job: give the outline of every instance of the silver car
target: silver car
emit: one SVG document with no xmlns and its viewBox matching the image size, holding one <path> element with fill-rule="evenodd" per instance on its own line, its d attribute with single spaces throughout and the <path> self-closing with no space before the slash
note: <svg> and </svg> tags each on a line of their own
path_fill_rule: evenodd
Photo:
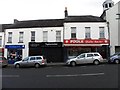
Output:
<svg viewBox="0 0 120 90">
<path fill-rule="evenodd" d="M 31 56 L 27 57 L 20 61 L 15 62 L 14 65 L 15 68 L 25 67 L 29 67 L 33 66 L 37 68 L 41 67 L 39 66 L 47 65 L 47 61 L 45 57 L 43 56 Z"/>
<path fill-rule="evenodd" d="M 92 63 L 96 65 L 101 64 L 99 63 L 104 62 L 103 58 L 102 57 L 99 53 L 85 53 L 81 54 L 78 56 L 74 58 L 68 59 L 66 63 L 68 65 L 75 66 L 77 64 L 83 64 Z"/>
</svg>

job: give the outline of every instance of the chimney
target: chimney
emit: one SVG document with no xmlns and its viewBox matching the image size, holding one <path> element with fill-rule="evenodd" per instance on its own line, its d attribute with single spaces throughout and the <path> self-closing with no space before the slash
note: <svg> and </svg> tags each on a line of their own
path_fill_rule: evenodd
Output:
<svg viewBox="0 0 120 90">
<path fill-rule="evenodd" d="M 14 19 L 14 23 L 20 22 L 16 19 Z"/>
<path fill-rule="evenodd" d="M 64 10 L 65 16 L 66 19 L 68 16 L 67 6 L 66 8 L 65 6 L 65 12 Z"/>
</svg>

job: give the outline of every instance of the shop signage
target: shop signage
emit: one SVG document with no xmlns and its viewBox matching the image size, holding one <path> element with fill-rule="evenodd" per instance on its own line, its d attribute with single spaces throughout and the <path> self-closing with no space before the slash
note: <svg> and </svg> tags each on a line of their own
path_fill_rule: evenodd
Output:
<svg viewBox="0 0 120 90">
<path fill-rule="evenodd" d="M 80 40 L 76 39 L 78 40 L 64 40 L 64 44 L 109 44 L 109 40 L 103 39 L 99 40 L 98 38 L 98 40 L 96 39 L 84 40 Z"/>
<path fill-rule="evenodd" d="M 61 42 L 30 42 L 29 45 L 30 48 L 35 48 L 48 47 L 62 47 L 63 43 Z"/>
<path fill-rule="evenodd" d="M 24 49 L 25 47 L 25 45 L 5 45 L 5 48 L 12 49 Z"/>
</svg>

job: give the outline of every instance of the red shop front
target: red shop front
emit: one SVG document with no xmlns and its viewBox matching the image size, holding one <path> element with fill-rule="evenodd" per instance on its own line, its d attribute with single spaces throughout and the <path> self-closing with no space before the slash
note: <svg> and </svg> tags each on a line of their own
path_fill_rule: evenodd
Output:
<svg viewBox="0 0 120 90">
<path fill-rule="evenodd" d="M 107 58 L 109 53 L 109 40 L 105 39 L 90 39 L 88 40 L 84 39 L 86 40 L 78 39 L 68 39 L 70 40 L 66 39 L 64 41 L 65 55 L 65 57 L 66 59 L 71 57 L 76 56 L 82 53 L 91 52 L 98 52 L 104 57 L 102 58 Z"/>
</svg>

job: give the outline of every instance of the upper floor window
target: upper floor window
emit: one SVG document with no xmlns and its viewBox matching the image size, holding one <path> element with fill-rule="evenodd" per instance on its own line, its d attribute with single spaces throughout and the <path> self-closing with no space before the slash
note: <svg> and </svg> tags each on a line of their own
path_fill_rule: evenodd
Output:
<svg viewBox="0 0 120 90">
<path fill-rule="evenodd" d="M 31 41 L 35 41 L 35 31 L 31 31 Z"/>
<path fill-rule="evenodd" d="M 61 31 L 56 31 L 56 42 L 61 42 Z"/>
<path fill-rule="evenodd" d="M 85 27 L 85 37 L 86 39 L 90 39 L 91 38 L 90 27 Z"/>
<path fill-rule="evenodd" d="M 47 42 L 48 38 L 48 31 L 43 31 L 43 42 Z"/>
<path fill-rule="evenodd" d="M 76 39 L 76 27 L 71 27 L 71 39 Z"/>
<path fill-rule="evenodd" d="M 2 47 L 2 36 L 0 36 L 0 47 Z"/>
<path fill-rule="evenodd" d="M 109 3 L 109 7 L 112 7 L 112 3 Z"/>
<path fill-rule="evenodd" d="M 105 38 L 105 36 L 104 27 L 99 27 L 100 38 Z"/>
<path fill-rule="evenodd" d="M 8 42 L 11 43 L 12 43 L 12 32 L 8 32 Z"/>
<path fill-rule="evenodd" d="M 105 8 L 108 8 L 108 4 L 105 4 Z"/>
<path fill-rule="evenodd" d="M 19 42 L 23 42 L 23 37 L 24 33 L 23 32 L 19 32 Z"/>
</svg>

